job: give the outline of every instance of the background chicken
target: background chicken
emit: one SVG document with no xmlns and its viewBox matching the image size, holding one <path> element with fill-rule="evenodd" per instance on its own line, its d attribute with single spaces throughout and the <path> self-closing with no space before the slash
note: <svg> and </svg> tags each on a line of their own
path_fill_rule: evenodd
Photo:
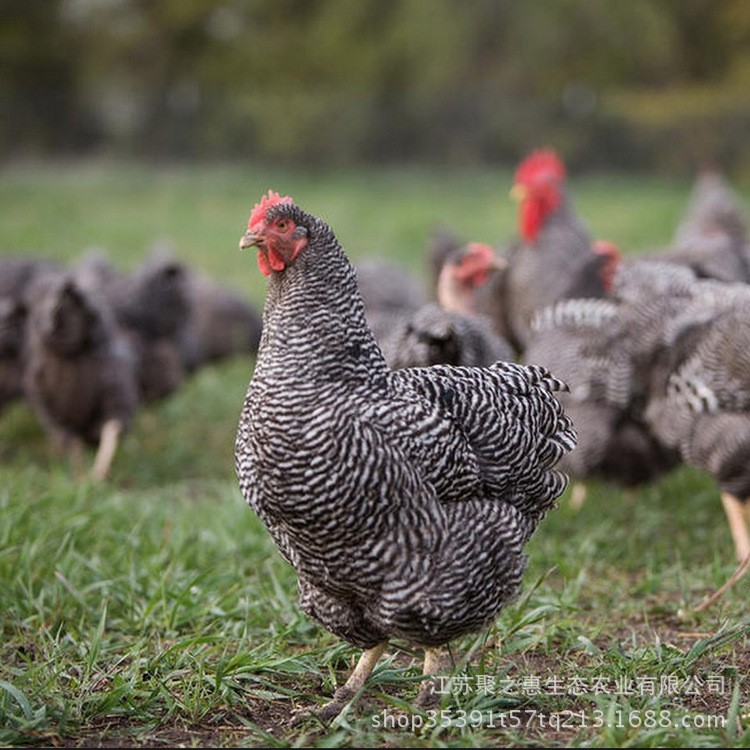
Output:
<svg viewBox="0 0 750 750">
<path fill-rule="evenodd" d="M 480 313 L 478 298 L 496 271 L 505 267 L 490 246 L 479 243 L 471 243 L 456 249 L 445 259 L 439 275 L 437 293 L 438 301 L 421 307 L 411 315 L 400 316 L 391 329 L 380 342 L 386 361 L 390 367 L 397 368 L 445 364 L 465 366 L 487 366 L 499 360 L 514 360 L 514 352 L 508 343 L 494 331 L 490 319 Z"/>
<path fill-rule="evenodd" d="M 708 281 L 697 281 L 690 304 L 669 322 L 665 335 L 666 343 L 646 413 L 651 428 L 661 441 L 678 450 L 686 463 L 708 472 L 719 485 L 723 506 L 728 519 L 737 557 L 741 562 L 750 555 L 749 505 L 750 493 L 750 288 L 746 285 L 729 285 Z"/>
<path fill-rule="evenodd" d="M 383 341 L 403 319 L 413 314 L 428 301 L 422 282 L 402 266 L 379 258 L 367 258 L 357 263 L 356 272 L 358 287 L 363 300 L 368 323 L 378 341 Z"/>
<path fill-rule="evenodd" d="M 576 448 L 561 459 L 561 468 L 577 479 L 599 478 L 629 487 L 651 480 L 679 465 L 679 454 L 658 441 L 647 427 L 643 412 L 646 402 L 651 370 L 648 359 L 657 357 L 654 351 L 636 351 L 637 333 L 631 341 L 628 326 L 633 322 L 628 309 L 612 300 L 575 299 L 562 301 L 537 313 L 533 326 L 534 333 L 525 354 L 525 362 L 541 364 L 553 370 L 569 385 L 570 391 L 559 396 L 567 414 L 576 426 L 578 440 Z M 583 485 L 574 487 L 573 502 L 578 506 L 585 495 Z M 636 367 L 635 361 L 646 360 L 645 369 Z"/>
<path fill-rule="evenodd" d="M 101 305 L 68 274 L 57 273 L 39 277 L 28 290 L 29 319 L 23 385 L 27 400 L 52 438 L 70 452 L 75 463 L 79 464 L 82 441 L 99 446 L 92 473 L 93 478 L 102 479 L 106 476 L 120 436 L 129 425 L 138 403 L 136 379 L 131 352 L 119 334 L 107 308 Z"/>
<path fill-rule="evenodd" d="M 742 205 L 738 197 L 720 174 L 714 170 L 704 170 L 697 179 L 687 206 L 675 233 L 672 248 L 651 254 L 654 259 L 686 265 L 700 278 L 711 278 L 728 282 L 750 282 L 750 249 L 747 236 L 747 225 Z"/>
<path fill-rule="evenodd" d="M 523 161 L 516 170 L 512 195 L 519 201 L 519 241 L 510 250 L 504 287 L 506 316 L 511 343 L 521 352 L 529 342 L 531 321 L 536 310 L 565 298 L 602 297 L 604 292 L 600 269 L 605 260 L 591 251 L 591 237 L 575 212 L 567 190 L 565 168 L 557 155 L 549 149 L 534 152 Z"/>
<path fill-rule="evenodd" d="M 574 443 L 572 428 L 552 392 L 562 386 L 543 369 L 502 363 L 486 369 L 438 367 L 390 371 L 368 327 L 354 272 L 329 227 L 271 191 L 253 210 L 241 247 L 257 247 L 260 270 L 269 277 L 261 347 L 240 420 L 236 445 L 236 466 L 243 495 L 268 528 L 281 553 L 298 571 L 301 608 L 332 632 L 365 651 L 351 677 L 321 714 L 335 716 L 361 687 L 391 638 L 402 638 L 425 648 L 425 674 L 437 673 L 439 646 L 490 621 L 518 588 L 524 565 L 523 545 L 564 488 L 567 479 L 553 468 Z"/>
<path fill-rule="evenodd" d="M 85 284 L 90 291 L 96 289 L 112 308 L 117 323 L 132 349 L 135 359 L 140 399 L 146 404 L 169 396 L 183 383 L 188 374 L 184 351 L 186 333 L 191 312 L 186 267 L 163 248 L 158 248 L 129 275 L 119 274 L 100 258 L 90 258 L 75 272 L 86 279 Z"/>
<path fill-rule="evenodd" d="M 181 337 L 181 346 L 186 367 L 190 371 L 209 363 L 219 361 L 235 355 L 255 353 L 259 346 L 262 324 L 260 315 L 253 305 L 235 291 L 218 282 L 206 274 L 188 269 L 187 278 L 187 291 L 189 310 L 187 325 Z"/>
</svg>

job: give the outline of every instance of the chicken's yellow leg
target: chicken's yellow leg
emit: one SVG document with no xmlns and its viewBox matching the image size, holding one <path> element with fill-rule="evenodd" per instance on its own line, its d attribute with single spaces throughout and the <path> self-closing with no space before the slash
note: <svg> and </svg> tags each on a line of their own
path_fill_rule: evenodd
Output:
<svg viewBox="0 0 750 750">
<path fill-rule="evenodd" d="M 363 652 L 355 668 L 346 683 L 336 690 L 332 700 L 316 712 L 319 718 L 327 721 L 337 716 L 362 688 L 388 645 L 387 640 Z"/>
<path fill-rule="evenodd" d="M 723 492 L 721 497 L 734 542 L 736 554 L 740 562 L 737 568 L 730 578 L 715 592 L 704 600 L 701 604 L 694 608 L 693 612 L 699 612 L 706 609 L 719 599 L 739 580 L 744 576 L 750 566 L 750 536 L 747 523 L 750 518 L 750 498 L 744 503 L 735 496 L 729 493 Z"/>
<path fill-rule="evenodd" d="M 441 699 L 439 694 L 435 689 L 436 681 L 434 678 L 444 673 L 445 669 L 442 649 L 437 648 L 426 648 L 425 653 L 423 675 L 432 677 L 434 679 L 426 679 L 422 681 L 416 701 L 416 705 L 421 708 L 426 709 L 439 707 Z"/>
<path fill-rule="evenodd" d="M 113 419 L 108 421 L 102 426 L 99 445 L 91 473 L 91 478 L 95 481 L 104 481 L 108 472 L 118 444 L 119 437 L 122 431 L 122 424 L 119 420 Z"/>
<path fill-rule="evenodd" d="M 735 547 L 736 556 L 739 561 L 743 561 L 750 553 L 750 534 L 747 523 L 750 511 L 738 498 L 731 494 L 723 491 L 721 495 L 722 502 L 729 525 Z"/>
</svg>

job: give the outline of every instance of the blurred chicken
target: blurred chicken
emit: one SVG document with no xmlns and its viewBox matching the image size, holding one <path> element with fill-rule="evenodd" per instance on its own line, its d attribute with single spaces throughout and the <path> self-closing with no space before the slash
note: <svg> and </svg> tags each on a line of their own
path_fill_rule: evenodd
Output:
<svg viewBox="0 0 750 750">
<path fill-rule="evenodd" d="M 237 292 L 219 283 L 204 273 L 190 270 L 187 276 L 187 289 L 190 312 L 187 325 L 181 339 L 183 356 L 187 368 L 190 372 L 207 363 L 221 360 L 235 355 L 256 353 L 260 342 L 262 323 L 261 317 L 257 310 Z"/>
<path fill-rule="evenodd" d="M 38 277 L 43 274 L 51 273 L 62 270 L 60 266 L 54 262 L 46 259 L 12 256 L 0 257 L 0 297 L 9 297 L 17 300 L 21 300 L 30 284 Z"/>
<path fill-rule="evenodd" d="M 355 267 L 358 286 L 363 299 L 368 323 L 378 341 L 383 341 L 399 324 L 404 317 L 414 313 L 428 301 L 422 284 L 406 269 L 398 264 L 378 258 L 368 258 L 357 263 Z"/>
<path fill-rule="evenodd" d="M 534 334 L 525 353 L 525 361 L 530 364 L 539 364 L 559 372 L 569 385 L 570 391 L 559 395 L 559 399 L 576 427 L 579 439 L 576 448 L 561 460 L 561 467 L 575 479 L 584 480 L 595 477 L 628 487 L 650 481 L 679 464 L 679 454 L 658 442 L 647 427 L 643 413 L 648 376 L 641 378 L 642 371 L 635 367 L 636 355 L 628 335 L 629 314 L 618 303 L 608 300 L 577 299 L 562 301 L 537 313 L 533 325 Z M 586 492 L 580 484 L 574 487 L 575 504 L 580 504 Z"/>
<path fill-rule="evenodd" d="M 27 290 L 39 276 L 59 271 L 60 267 L 51 260 L 13 256 L 0 257 L 0 412 L 11 402 L 22 397 L 23 393 L 22 383 L 24 366 L 27 307 L 25 297 Z"/>
<path fill-rule="evenodd" d="M 711 170 L 706 170 L 699 175 L 683 217 L 677 228 L 671 249 L 649 254 L 652 258 L 688 266 L 700 278 L 711 278 L 728 282 L 750 282 L 750 257 L 748 250 L 747 225 L 742 207 L 738 197 L 718 172 Z"/>
<path fill-rule="evenodd" d="M 99 253 L 88 253 L 75 266 L 76 277 L 87 291 L 104 299 L 113 309 L 116 321 L 127 339 L 135 357 L 140 397 L 143 402 L 151 402 L 169 396 L 182 384 L 188 374 L 183 351 L 191 314 L 190 294 L 188 286 L 188 272 L 185 265 L 173 258 L 170 251 L 159 248 L 130 275 L 122 275 Z"/>
<path fill-rule="evenodd" d="M 52 438 L 69 452 L 76 463 L 80 463 L 82 441 L 99 446 L 91 476 L 100 481 L 107 474 L 121 434 L 128 428 L 138 403 L 134 364 L 129 348 L 119 335 L 110 311 L 82 288 L 70 274 L 55 273 L 38 277 L 26 290 L 29 312 L 23 383 L 26 399 Z"/>
<path fill-rule="evenodd" d="M 558 156 L 551 149 L 532 152 L 518 167 L 511 193 L 519 202 L 519 231 L 521 239 L 509 252 L 504 295 L 507 324 L 511 342 L 520 352 L 524 350 L 531 336 L 531 321 L 536 310 L 567 298 L 584 298 L 605 296 L 600 271 L 604 259 L 591 251 L 591 240 L 586 229 L 574 211 L 566 186 L 566 171 Z"/>
<path fill-rule="evenodd" d="M 437 288 L 438 304 L 426 304 L 409 316 L 401 316 L 391 331 L 381 343 L 386 362 L 393 368 L 416 367 L 443 364 L 470 366 L 487 366 L 499 360 L 507 361 L 514 359 L 514 352 L 508 343 L 494 332 L 490 320 L 479 313 L 477 295 L 487 283 L 495 269 L 504 267 L 501 259 L 497 257 L 490 246 L 479 243 L 470 243 L 464 247 L 454 250 L 443 263 Z"/>
<path fill-rule="evenodd" d="M 739 561 L 750 556 L 750 415 L 750 287 L 744 284 L 728 285 L 713 281 L 696 282 L 691 302 L 666 327 L 664 348 L 646 413 L 651 430 L 667 445 L 679 450 L 684 462 L 708 472 L 717 481 Z"/>
</svg>

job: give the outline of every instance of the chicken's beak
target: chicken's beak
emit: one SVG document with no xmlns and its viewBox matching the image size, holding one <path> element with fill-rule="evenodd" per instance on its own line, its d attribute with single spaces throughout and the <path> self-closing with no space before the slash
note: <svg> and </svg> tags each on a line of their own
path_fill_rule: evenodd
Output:
<svg viewBox="0 0 750 750">
<path fill-rule="evenodd" d="M 260 235 L 256 233 L 251 230 L 247 230 L 240 239 L 239 246 L 240 249 L 246 249 L 254 246 L 258 246 L 262 243 L 262 239 Z"/>
<path fill-rule="evenodd" d="M 523 184 L 515 183 L 510 191 L 510 196 L 515 202 L 520 202 L 524 201 L 528 194 L 528 190 Z"/>
</svg>

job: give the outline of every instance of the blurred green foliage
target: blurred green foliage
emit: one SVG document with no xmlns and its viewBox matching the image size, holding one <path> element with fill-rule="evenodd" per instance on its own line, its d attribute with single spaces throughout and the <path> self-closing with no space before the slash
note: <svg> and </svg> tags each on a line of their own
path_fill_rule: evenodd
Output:
<svg viewBox="0 0 750 750">
<path fill-rule="evenodd" d="M 355 0 L 0 0 L 0 153 L 7 157 L 91 150 L 153 158 L 241 158 L 311 166 L 379 161 L 415 161 L 445 163 L 509 163 L 538 143 L 554 143 L 574 166 L 646 167 L 690 174 L 699 162 L 711 159 L 735 170 L 750 170 L 750 2 L 741 0 Z"/>
</svg>

